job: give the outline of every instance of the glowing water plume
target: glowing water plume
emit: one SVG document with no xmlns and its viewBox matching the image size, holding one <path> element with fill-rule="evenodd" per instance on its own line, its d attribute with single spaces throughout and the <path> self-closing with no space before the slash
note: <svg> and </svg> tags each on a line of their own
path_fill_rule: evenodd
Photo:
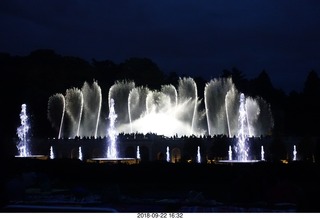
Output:
<svg viewBox="0 0 320 219">
<path fill-rule="evenodd" d="M 148 115 L 152 114 L 156 114 L 168 112 L 168 111 L 170 107 L 170 97 L 159 91 L 151 91 L 153 92 L 149 92 L 146 98 L 146 114 Z"/>
<path fill-rule="evenodd" d="M 197 152 L 197 163 L 201 163 L 201 157 L 200 148 L 198 145 Z"/>
<path fill-rule="evenodd" d="M 137 146 L 137 151 L 136 158 L 139 159 L 141 158 L 140 153 L 139 146 Z"/>
<path fill-rule="evenodd" d="M 205 87 L 204 94 L 205 106 L 207 118 L 208 131 L 209 135 L 220 135 L 218 134 L 230 135 L 230 130 L 229 132 L 226 110 L 226 102 L 225 104 L 227 94 L 234 86 L 230 77 L 225 79 L 214 79 L 207 83 Z M 230 103 L 227 108 L 231 108 L 233 107 Z"/>
<path fill-rule="evenodd" d="M 58 130 L 58 138 L 59 140 L 62 136 L 62 130 L 64 122 L 65 106 L 65 97 L 61 94 L 57 93 L 59 94 L 55 94 L 49 97 L 48 104 L 48 111 L 47 115 L 49 120 L 51 123 L 52 127 Z"/>
<path fill-rule="evenodd" d="M 232 159 L 232 149 L 230 145 L 229 147 L 228 154 L 228 158 L 230 162 Z"/>
<path fill-rule="evenodd" d="M 170 108 L 172 108 L 177 107 L 178 103 L 178 94 L 176 89 L 173 85 L 169 84 L 170 85 L 162 85 L 161 88 L 161 92 L 167 96 L 169 97 L 170 105 L 169 104 Z"/>
<path fill-rule="evenodd" d="M 28 134 L 30 127 L 28 120 L 28 117 L 26 109 L 26 104 L 22 104 L 21 107 L 21 111 L 20 116 L 21 124 L 22 125 L 17 128 L 17 133 L 19 140 L 17 147 L 19 152 L 19 156 L 22 157 L 26 157 L 30 155 L 29 147 L 28 142 Z"/>
<path fill-rule="evenodd" d="M 239 132 L 237 137 L 237 141 L 238 141 L 235 149 L 236 151 L 237 156 L 237 160 L 242 161 L 247 161 L 248 157 L 249 148 L 247 143 L 247 139 L 249 131 L 248 124 L 247 114 L 246 107 L 246 101 L 245 97 L 243 93 L 241 93 L 240 98 L 239 117 Z"/>
<path fill-rule="evenodd" d="M 297 154 L 296 145 L 294 145 L 293 150 L 293 161 L 296 161 L 297 159 Z"/>
<path fill-rule="evenodd" d="M 225 99 L 225 108 L 227 121 L 228 131 L 228 135 L 229 137 L 233 136 L 231 134 L 230 124 L 229 113 L 229 109 L 228 102 L 229 102 L 228 100 L 230 95 L 230 91 L 229 91 L 226 96 Z M 208 121 L 209 123 L 209 120 Z"/>
<path fill-rule="evenodd" d="M 273 126 L 273 121 L 271 113 L 270 107 L 262 98 L 258 97 L 255 98 L 249 97 L 246 98 L 246 103 L 245 105 L 248 128 L 248 136 L 259 136 L 264 135 L 270 131 Z"/>
<path fill-rule="evenodd" d="M 127 133 L 130 132 L 130 122 L 128 108 L 128 99 L 130 91 L 134 88 L 135 88 L 135 83 L 131 81 L 117 81 L 110 87 L 108 95 L 109 110 L 111 107 L 111 99 L 113 99 L 115 112 L 117 113 L 117 123 L 115 127 L 117 129 L 119 129 L 119 132 L 123 132 Z M 127 129 L 123 130 L 118 126 L 125 125 Z M 133 114 L 132 112 L 131 115 Z"/>
<path fill-rule="evenodd" d="M 230 89 L 227 93 L 225 97 L 225 109 L 227 122 L 228 132 L 228 136 L 231 137 L 237 136 L 238 132 L 238 128 L 239 108 L 239 101 L 240 95 L 234 85 L 232 85 Z"/>
<path fill-rule="evenodd" d="M 78 159 L 82 161 L 83 160 L 82 149 L 83 148 L 79 147 L 78 152 Z"/>
<path fill-rule="evenodd" d="M 78 89 L 71 89 L 66 91 L 73 93 L 65 97 L 67 103 L 63 102 L 64 95 L 55 96 L 55 98 L 50 98 L 48 106 L 48 117 L 51 122 L 53 127 L 60 127 L 59 133 L 59 137 L 70 138 L 74 138 L 74 136 L 87 137 L 105 136 L 105 132 L 108 122 L 99 118 L 102 110 L 102 115 L 109 113 L 111 99 L 113 99 L 115 104 L 115 112 L 117 115 L 117 122 L 114 129 L 119 133 L 140 133 L 142 134 L 153 133 L 170 137 L 175 136 L 225 135 L 231 137 L 237 136 L 239 128 L 239 101 L 240 95 L 232 82 L 231 78 L 220 78 L 212 80 L 206 84 L 204 92 L 204 105 L 198 97 L 198 89 L 195 81 L 191 78 L 179 78 L 177 87 L 170 84 L 166 85 L 162 85 L 160 90 L 152 90 L 147 87 L 135 87 L 135 83 L 131 81 L 116 81 L 109 89 L 107 99 L 109 105 L 106 109 L 102 109 L 102 102 L 105 103 L 106 97 L 102 98 L 101 90 L 96 81 L 91 87 L 86 81 L 80 93 Z M 247 112 L 248 136 L 259 136 L 269 134 L 273 126 L 273 121 L 270 106 L 262 98 L 256 97 L 254 98 L 248 97 L 245 106 Z M 80 109 L 73 109 L 77 104 Z M 66 110 L 66 116 L 62 115 Z M 65 108 L 64 104 L 68 106 Z"/>
<path fill-rule="evenodd" d="M 50 150 L 50 159 L 54 159 L 54 155 L 53 148 L 51 145 Z"/>
<path fill-rule="evenodd" d="M 101 89 L 97 82 L 93 82 L 92 86 L 89 83 L 85 82 L 81 90 L 82 90 L 83 98 L 83 115 L 81 120 L 81 124 L 80 135 L 83 136 L 93 136 L 97 139 L 97 134 L 100 116 L 101 111 L 102 99 Z"/>
<path fill-rule="evenodd" d="M 108 131 L 109 143 L 107 150 L 107 158 L 117 158 L 118 156 L 116 141 L 117 135 L 115 128 L 115 123 L 117 116 L 115 113 L 114 100 L 112 99 L 110 99 L 110 106 L 109 113 L 109 117 L 108 117 L 110 122 Z"/>
<path fill-rule="evenodd" d="M 83 100 L 83 95 L 80 89 L 76 88 L 70 88 L 72 89 L 67 89 L 65 97 L 66 106 L 65 110 L 66 112 L 66 117 L 65 117 L 68 129 L 68 137 L 75 138 L 76 136 L 80 136 L 80 127 L 84 101 Z"/>
<path fill-rule="evenodd" d="M 118 132 L 122 132 L 126 133 L 131 132 L 137 132 L 145 134 L 150 133 L 156 133 L 160 135 L 169 136 L 179 135 L 177 136 L 196 134 L 194 135 L 199 135 L 199 129 L 193 128 L 197 125 L 195 121 L 199 121 L 199 116 L 197 116 L 196 106 L 198 106 L 196 87 L 195 82 L 189 78 L 180 78 L 178 87 L 179 93 L 173 85 L 162 85 L 160 90 L 152 90 L 143 87 L 133 88 L 129 93 L 128 103 L 129 119 L 130 124 L 124 122 L 122 118 L 122 123 L 118 121 L 119 125 L 117 127 Z M 113 86 L 112 86 L 109 93 L 115 93 L 123 88 L 122 93 L 125 93 L 126 89 L 132 87 L 133 83 L 123 82 L 118 82 Z M 201 129 L 202 134 L 205 132 Z M 123 109 L 119 111 L 122 113 Z"/>
<path fill-rule="evenodd" d="M 144 87 L 136 87 L 138 88 L 133 88 L 130 92 L 128 98 L 128 111 L 130 126 L 130 132 L 132 133 L 140 131 L 138 130 L 134 130 L 132 126 L 132 122 L 140 118 L 142 116 L 141 115 L 145 114 L 146 108 L 146 100 L 147 96 L 150 91 L 148 88 Z"/>
<path fill-rule="evenodd" d="M 179 95 L 178 101 L 179 105 L 183 105 L 187 104 L 189 106 L 185 108 L 185 110 L 180 112 L 179 117 L 182 121 L 186 121 L 188 125 L 192 128 L 190 128 L 190 133 L 187 133 L 190 135 L 194 133 L 194 129 L 196 114 L 197 113 L 198 99 L 197 86 L 194 80 L 190 77 L 186 78 L 179 78 L 178 89 L 178 97 Z"/>
<path fill-rule="evenodd" d="M 265 147 L 261 146 L 261 160 L 264 161 L 265 160 L 264 155 L 265 151 L 264 153 L 264 148 Z"/>
<path fill-rule="evenodd" d="M 170 151 L 168 146 L 167 145 L 166 152 L 166 161 L 169 162 L 170 162 Z"/>
<path fill-rule="evenodd" d="M 244 115 L 245 121 L 243 123 L 246 133 L 247 136 L 253 136 L 252 132 L 253 132 L 254 127 L 251 125 L 257 120 L 260 113 L 260 109 L 257 102 L 253 98 L 249 97 L 244 97 L 244 93 L 243 95 L 242 93 L 240 98 L 242 98 L 242 94 L 244 98 L 243 114 L 244 113 L 246 114 Z M 242 109 L 239 110 L 240 115 L 239 115 L 241 118 Z M 240 108 L 242 108 L 242 103 L 240 99 Z M 250 117 L 248 116 L 249 114 L 250 116 Z"/>
</svg>

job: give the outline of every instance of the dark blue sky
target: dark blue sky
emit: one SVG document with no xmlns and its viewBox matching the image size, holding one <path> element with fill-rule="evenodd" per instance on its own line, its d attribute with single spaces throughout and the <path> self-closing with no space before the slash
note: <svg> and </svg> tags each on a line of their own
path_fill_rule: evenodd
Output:
<svg viewBox="0 0 320 219">
<path fill-rule="evenodd" d="M 192 75 L 199 75 L 208 80 L 221 74 L 223 69 L 230 69 L 236 66 L 249 79 L 256 77 L 263 69 L 267 71 L 275 87 L 289 92 L 293 90 L 300 91 L 308 73 L 313 69 L 320 74 L 320 1 L 316 0 L 158 0 L 86 0 L 0 0 L 0 52 L 7 52 L 13 55 L 27 55 L 35 49 L 54 49 L 58 54 L 76 56 L 91 61 L 92 57 L 98 60 L 110 60 L 119 63 L 131 57 L 151 58 L 165 73 L 175 71 L 179 74 Z"/>
</svg>

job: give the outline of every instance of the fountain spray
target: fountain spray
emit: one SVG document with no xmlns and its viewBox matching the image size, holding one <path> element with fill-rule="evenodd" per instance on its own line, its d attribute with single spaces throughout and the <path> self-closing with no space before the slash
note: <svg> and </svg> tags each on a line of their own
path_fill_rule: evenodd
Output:
<svg viewBox="0 0 320 219">
<path fill-rule="evenodd" d="M 239 117 L 240 128 L 239 130 L 238 137 L 238 141 L 236 149 L 238 161 L 247 161 L 248 157 L 248 153 L 249 149 L 247 145 L 247 133 L 248 129 L 247 118 L 247 114 L 245 106 L 246 99 L 243 93 L 241 93 L 240 98 Z"/>
<path fill-rule="evenodd" d="M 116 140 L 117 136 L 115 127 L 115 123 L 117 116 L 115 113 L 114 104 L 114 100 L 112 99 L 110 99 L 110 106 L 109 117 L 110 123 L 108 131 L 109 140 L 110 140 L 107 151 L 107 158 L 117 158 L 118 154 L 117 155 Z"/>
<path fill-rule="evenodd" d="M 21 109 L 20 117 L 21 123 L 21 127 L 20 125 L 17 129 L 17 134 L 19 138 L 19 142 L 17 146 L 17 147 L 19 151 L 19 156 L 22 157 L 28 157 L 26 156 L 30 155 L 28 145 L 28 141 L 27 136 L 28 138 L 28 132 L 30 128 L 29 124 L 28 123 L 28 117 L 26 111 L 26 104 L 22 104 Z"/>
</svg>

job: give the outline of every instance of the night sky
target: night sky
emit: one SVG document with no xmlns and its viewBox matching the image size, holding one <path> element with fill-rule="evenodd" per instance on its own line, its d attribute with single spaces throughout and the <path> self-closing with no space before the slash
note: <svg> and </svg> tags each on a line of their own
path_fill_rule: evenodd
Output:
<svg viewBox="0 0 320 219">
<path fill-rule="evenodd" d="M 308 73 L 313 70 L 320 74 L 320 1 L 316 0 L 205 0 L 163 0 L 159 1 L 141 0 L 86 0 L 37 0 L 0 0 L 0 52 L 6 52 L 12 55 L 27 55 L 37 49 L 53 49 L 59 54 L 69 56 L 76 56 L 90 61 L 94 59 L 101 61 L 107 59 L 119 63 L 131 57 L 148 58 L 155 62 L 164 73 L 174 71 L 181 75 L 200 76 L 207 80 L 219 76 L 224 69 L 238 68 L 249 79 L 257 77 L 263 69 L 268 73 L 274 86 L 288 92 L 293 90 L 301 92 Z"/>
</svg>

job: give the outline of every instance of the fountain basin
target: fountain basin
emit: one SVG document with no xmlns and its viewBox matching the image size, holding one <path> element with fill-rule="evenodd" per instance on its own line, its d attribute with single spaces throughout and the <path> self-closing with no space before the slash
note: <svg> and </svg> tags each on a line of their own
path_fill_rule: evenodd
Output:
<svg viewBox="0 0 320 219">
<path fill-rule="evenodd" d="M 33 155 L 23 156 L 17 155 L 14 157 L 18 158 L 31 159 L 32 159 L 47 160 L 48 158 L 48 156 L 44 155 Z"/>
<path fill-rule="evenodd" d="M 140 159 L 134 158 L 90 158 L 92 159 L 87 159 L 87 162 L 99 163 L 103 163 L 120 164 L 138 164 L 140 161 Z"/>
<path fill-rule="evenodd" d="M 218 160 L 217 164 L 218 163 L 225 164 L 248 164 L 252 163 L 265 162 L 265 160 L 248 160 L 244 161 L 234 160 Z"/>
</svg>

